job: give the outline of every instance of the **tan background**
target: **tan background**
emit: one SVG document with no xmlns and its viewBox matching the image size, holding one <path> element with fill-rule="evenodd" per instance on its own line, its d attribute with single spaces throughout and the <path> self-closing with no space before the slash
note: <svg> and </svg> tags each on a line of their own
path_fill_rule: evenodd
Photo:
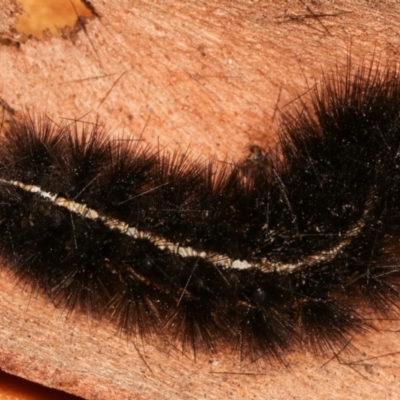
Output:
<svg viewBox="0 0 400 400">
<path fill-rule="evenodd" d="M 259 144 L 266 148 L 273 144 L 278 123 L 276 110 L 283 110 L 288 103 L 320 81 L 322 73 L 345 66 L 351 49 L 353 66 L 361 65 L 363 59 L 395 64 L 398 59 L 400 6 L 396 2 L 346 1 L 319 2 L 277 1 L 145 0 L 93 0 L 92 4 L 101 17 L 92 19 L 82 30 L 66 30 L 60 39 L 46 33 L 41 41 L 30 39 L 18 47 L 11 44 L 0 46 L 0 97 L 18 113 L 24 110 L 45 113 L 57 122 L 65 118 L 102 119 L 111 130 L 172 150 L 190 148 L 193 157 L 214 157 L 220 160 L 236 160 L 245 155 L 250 144 Z M 353 353 L 340 355 L 324 365 L 332 354 L 318 358 L 302 352 L 289 355 L 290 369 L 274 364 L 263 363 L 247 365 L 231 354 L 200 355 L 195 362 L 164 343 L 145 344 L 115 335 L 114 327 L 78 316 L 65 320 L 65 315 L 40 296 L 16 286 L 13 279 L 4 269 L 0 282 L 0 365 L 6 371 L 89 398 L 104 399 L 298 399 L 309 398 L 396 399 L 400 396 L 398 321 L 383 321 L 380 326 L 383 331 L 352 339 Z M 13 30 L 17 3 L 0 0 L 0 32 L 19 41 Z"/>
</svg>

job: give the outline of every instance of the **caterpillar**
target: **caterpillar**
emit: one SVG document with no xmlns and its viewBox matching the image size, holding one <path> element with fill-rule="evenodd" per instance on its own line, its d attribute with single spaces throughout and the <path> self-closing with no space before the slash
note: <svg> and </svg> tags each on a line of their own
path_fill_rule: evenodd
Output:
<svg viewBox="0 0 400 400">
<path fill-rule="evenodd" d="M 353 74 L 333 74 L 311 93 L 311 101 L 300 101 L 292 110 L 282 114 L 278 132 L 279 142 L 276 149 L 265 153 L 257 150 L 248 160 L 222 165 L 212 160 L 194 161 L 186 154 L 151 148 L 122 138 L 111 138 L 100 125 L 58 125 L 43 117 L 28 116 L 13 120 L 0 139 L 0 253 L 18 280 L 26 283 L 65 309 L 112 321 L 124 333 L 146 339 L 156 335 L 163 336 L 186 352 L 216 352 L 227 347 L 238 351 L 242 358 L 254 360 L 263 357 L 284 362 L 286 352 L 303 347 L 318 353 L 343 347 L 354 333 L 364 333 L 372 327 L 371 318 L 365 318 L 366 309 L 389 318 L 397 315 L 400 284 L 399 254 L 400 224 L 400 107 L 400 75 L 396 69 L 362 67 Z"/>
</svg>

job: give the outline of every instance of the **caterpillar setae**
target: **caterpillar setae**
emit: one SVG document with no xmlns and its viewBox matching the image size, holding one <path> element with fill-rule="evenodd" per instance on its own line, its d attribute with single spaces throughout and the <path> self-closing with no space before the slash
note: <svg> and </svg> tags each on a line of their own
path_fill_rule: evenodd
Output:
<svg viewBox="0 0 400 400">
<path fill-rule="evenodd" d="M 285 351 L 302 347 L 318 352 L 343 347 L 353 334 L 366 332 L 373 325 L 364 316 L 365 310 L 372 310 L 378 315 L 397 316 L 400 287 L 400 74 L 393 68 L 360 68 L 356 73 L 326 77 L 322 86 L 312 91 L 310 102 L 302 101 L 295 108 L 281 116 L 278 149 L 232 165 L 221 165 L 211 161 L 192 161 L 186 155 L 145 147 L 135 142 L 110 138 L 99 125 L 56 125 L 43 117 L 15 119 L 0 139 L 0 253 L 18 279 L 29 284 L 66 309 L 110 320 L 124 333 L 146 337 L 163 335 L 186 351 L 217 351 L 226 347 L 237 350 L 243 358 L 265 357 L 284 361 Z"/>
</svg>

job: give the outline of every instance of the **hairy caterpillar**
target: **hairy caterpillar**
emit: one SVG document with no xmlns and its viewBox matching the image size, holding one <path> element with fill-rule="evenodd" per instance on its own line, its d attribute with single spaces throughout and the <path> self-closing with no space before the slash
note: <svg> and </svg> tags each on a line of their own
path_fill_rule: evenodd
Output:
<svg viewBox="0 0 400 400">
<path fill-rule="evenodd" d="M 181 154 L 171 154 L 123 140 L 111 140 L 99 126 L 57 126 L 43 119 L 15 120 L 0 140 L 0 251 L 18 278 L 29 283 L 65 308 L 109 319 L 129 335 L 163 335 L 186 351 L 217 351 L 225 346 L 237 349 L 243 358 L 269 357 L 283 361 L 286 350 L 306 347 L 317 352 L 343 347 L 353 333 L 366 331 L 372 324 L 363 317 L 363 310 L 372 309 L 377 315 L 396 316 L 400 281 L 398 258 L 400 231 L 399 155 L 400 137 L 399 115 L 400 77 L 396 70 L 384 69 L 373 72 L 361 68 L 355 75 L 335 76 L 326 80 L 323 89 L 313 91 L 311 105 L 303 104 L 282 116 L 277 150 L 244 163 L 221 166 L 211 162 L 194 162 Z"/>
</svg>

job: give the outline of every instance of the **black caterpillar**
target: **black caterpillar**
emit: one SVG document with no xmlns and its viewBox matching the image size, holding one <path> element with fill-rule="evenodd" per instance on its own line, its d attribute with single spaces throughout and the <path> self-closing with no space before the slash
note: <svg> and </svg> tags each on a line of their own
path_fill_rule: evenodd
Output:
<svg viewBox="0 0 400 400">
<path fill-rule="evenodd" d="M 342 347 L 354 333 L 367 331 L 371 326 L 364 316 L 365 310 L 392 317 L 397 315 L 400 285 L 399 248 L 400 228 L 400 75 L 396 70 L 360 68 L 355 74 L 334 75 L 324 80 L 322 89 L 313 90 L 310 103 L 302 102 L 292 111 L 281 116 L 278 150 L 235 165 L 192 162 L 183 154 L 170 154 L 122 140 L 110 139 L 100 126 L 56 125 L 43 118 L 28 117 L 13 121 L 0 140 L 0 251 L 19 280 L 27 282 L 67 309 L 109 319 L 129 335 L 163 335 L 186 351 L 216 351 L 226 346 L 239 351 L 242 357 L 253 359 L 263 356 L 282 360 L 286 351 L 301 346 L 319 352 Z"/>
</svg>

